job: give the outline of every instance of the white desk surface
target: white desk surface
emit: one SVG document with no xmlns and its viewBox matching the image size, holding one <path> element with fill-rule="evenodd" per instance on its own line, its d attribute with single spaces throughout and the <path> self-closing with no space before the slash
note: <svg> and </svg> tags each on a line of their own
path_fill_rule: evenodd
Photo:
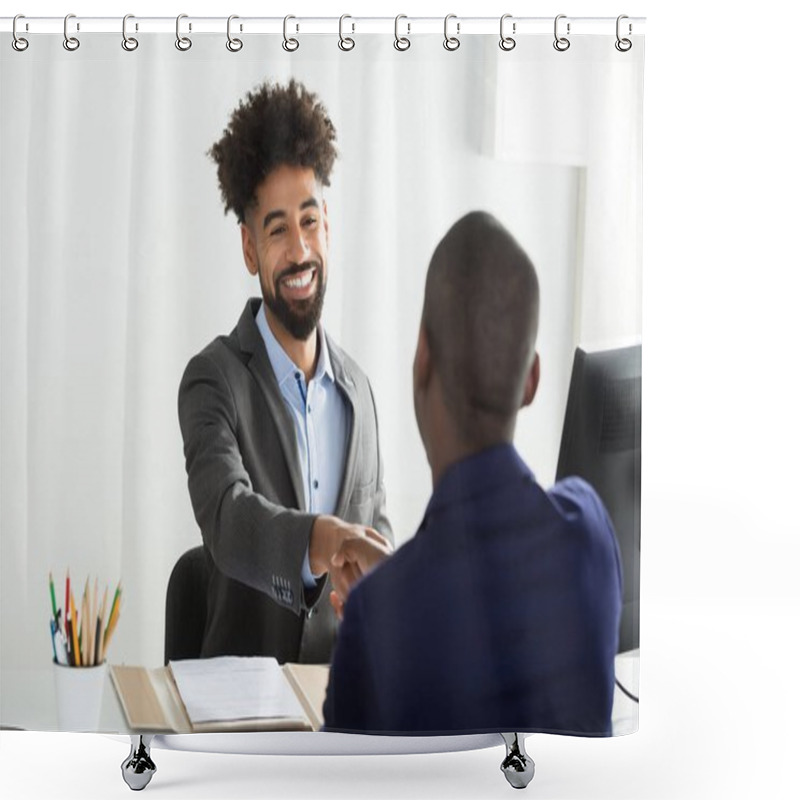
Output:
<svg viewBox="0 0 800 800">
<path fill-rule="evenodd" d="M 321 755 L 354 750 L 355 738 L 360 739 L 358 752 L 387 752 L 388 740 L 397 740 L 391 746 L 391 752 L 425 752 L 468 749 L 497 745 L 497 734 L 448 737 L 380 737 L 343 734 L 296 732 L 274 732 L 265 734 L 241 733 L 174 735 L 157 737 L 154 746 L 175 749 L 198 749 L 210 752 L 258 752 L 276 754 L 291 752 L 293 748 L 310 754 L 309 745 L 315 741 Z M 58 731 L 53 664 L 26 670 L 10 669 L 0 671 L 0 723 L 5 728 L 42 731 Z M 109 677 L 107 677 L 102 702 L 99 733 L 129 735 L 129 731 L 120 703 Z M 612 725 L 615 736 L 629 734 L 638 730 L 638 704 L 629 699 L 616 686 L 612 716 Z M 635 650 L 616 656 L 616 677 L 629 691 L 638 696 L 639 684 L 639 651 Z M 426 738 L 430 739 L 429 746 L 421 746 Z M 400 740 L 407 742 L 404 748 Z"/>
</svg>

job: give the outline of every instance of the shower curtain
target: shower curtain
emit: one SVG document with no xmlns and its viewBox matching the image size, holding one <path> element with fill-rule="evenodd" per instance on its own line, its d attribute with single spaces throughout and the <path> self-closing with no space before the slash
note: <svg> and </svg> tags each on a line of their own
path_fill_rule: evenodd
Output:
<svg viewBox="0 0 800 800">
<path fill-rule="evenodd" d="M 223 209 L 210 150 L 245 95 L 263 84 L 285 85 L 292 78 L 319 97 L 336 129 L 337 161 L 324 193 L 330 236 L 323 328 L 368 377 L 379 425 L 383 483 L 396 554 L 413 541 L 431 495 L 431 472 L 417 428 L 412 375 L 429 263 L 437 245 L 455 222 L 476 209 L 487 212 L 511 234 L 536 268 L 541 296 L 536 349 L 541 358 L 541 380 L 533 403 L 517 416 L 514 447 L 544 491 L 556 484 L 576 352 L 610 351 L 641 344 L 641 129 L 644 40 L 640 34 L 621 40 L 612 20 L 596 35 L 525 35 L 523 22 L 506 36 L 462 33 L 455 19 L 439 33 L 369 33 L 340 29 L 355 45 L 339 47 L 334 20 L 329 34 L 257 34 L 232 28 L 243 46 L 226 47 L 225 23 L 214 33 L 173 33 L 136 33 L 136 48 L 110 33 L 28 34 L 29 46 L 18 49 L 2 37 L 0 237 L 0 536 L 1 558 L 0 725 L 54 729 L 56 723 L 29 721 L 13 699 L 19 675 L 51 668 L 49 572 L 60 592 L 67 569 L 81 588 L 88 577 L 124 587 L 124 604 L 109 662 L 158 666 L 163 658 L 165 592 L 170 573 L 181 554 L 203 542 L 187 488 L 186 462 L 177 409 L 178 388 L 188 361 L 214 338 L 235 328 L 246 298 L 260 295 L 260 286 L 244 266 L 240 225 Z M 638 616 L 619 637 L 630 644 L 616 659 L 615 709 L 610 732 L 629 733 L 637 728 Z M 635 560 L 621 556 L 624 587 L 638 586 L 638 540 Z M 504 601 L 522 607 L 533 625 L 540 611 L 524 593 Z M 478 615 L 465 608 L 467 630 Z M 56 720 L 45 708 L 35 720 Z M 534 718 L 524 728 L 541 729 Z"/>
</svg>

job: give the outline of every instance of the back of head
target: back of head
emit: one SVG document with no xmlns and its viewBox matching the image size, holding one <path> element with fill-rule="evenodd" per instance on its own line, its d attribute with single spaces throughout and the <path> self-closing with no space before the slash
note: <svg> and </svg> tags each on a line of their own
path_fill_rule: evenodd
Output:
<svg viewBox="0 0 800 800">
<path fill-rule="evenodd" d="M 526 379 L 534 362 L 539 310 L 538 280 L 532 262 L 510 233 L 489 213 L 472 211 L 454 224 L 435 250 L 428 271 L 423 312 L 423 325 L 427 335 L 434 367 L 440 377 L 445 403 L 464 443 L 485 447 L 503 439 L 522 403 Z"/>
</svg>

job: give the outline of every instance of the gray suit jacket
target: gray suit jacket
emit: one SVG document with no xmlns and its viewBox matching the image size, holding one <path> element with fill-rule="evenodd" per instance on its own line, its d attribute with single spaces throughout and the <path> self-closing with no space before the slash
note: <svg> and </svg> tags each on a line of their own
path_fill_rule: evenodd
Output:
<svg viewBox="0 0 800 800">
<path fill-rule="evenodd" d="M 327 597 L 330 589 L 326 576 L 312 591 L 303 588 L 301 569 L 315 516 L 306 512 L 295 431 L 254 319 L 261 301 L 255 297 L 248 302 L 231 335 L 218 337 L 188 363 L 180 385 L 178 406 L 191 502 L 201 531 L 210 569 L 207 616 L 202 655 L 270 655 L 282 662 L 329 662 L 338 626 Z M 358 366 L 327 337 L 334 378 L 350 409 L 350 420 L 346 466 L 335 515 L 348 521 L 372 526 L 392 539 L 386 512 L 376 410 L 368 380 Z"/>
</svg>

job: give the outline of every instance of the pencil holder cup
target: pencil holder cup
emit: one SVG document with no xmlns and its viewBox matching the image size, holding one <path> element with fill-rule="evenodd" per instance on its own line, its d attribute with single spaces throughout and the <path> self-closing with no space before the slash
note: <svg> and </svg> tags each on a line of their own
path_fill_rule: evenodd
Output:
<svg viewBox="0 0 800 800">
<path fill-rule="evenodd" d="M 72 732 L 99 731 L 100 715 L 107 669 L 106 663 L 90 667 L 73 667 L 54 663 L 54 671 L 59 729 Z"/>
</svg>

